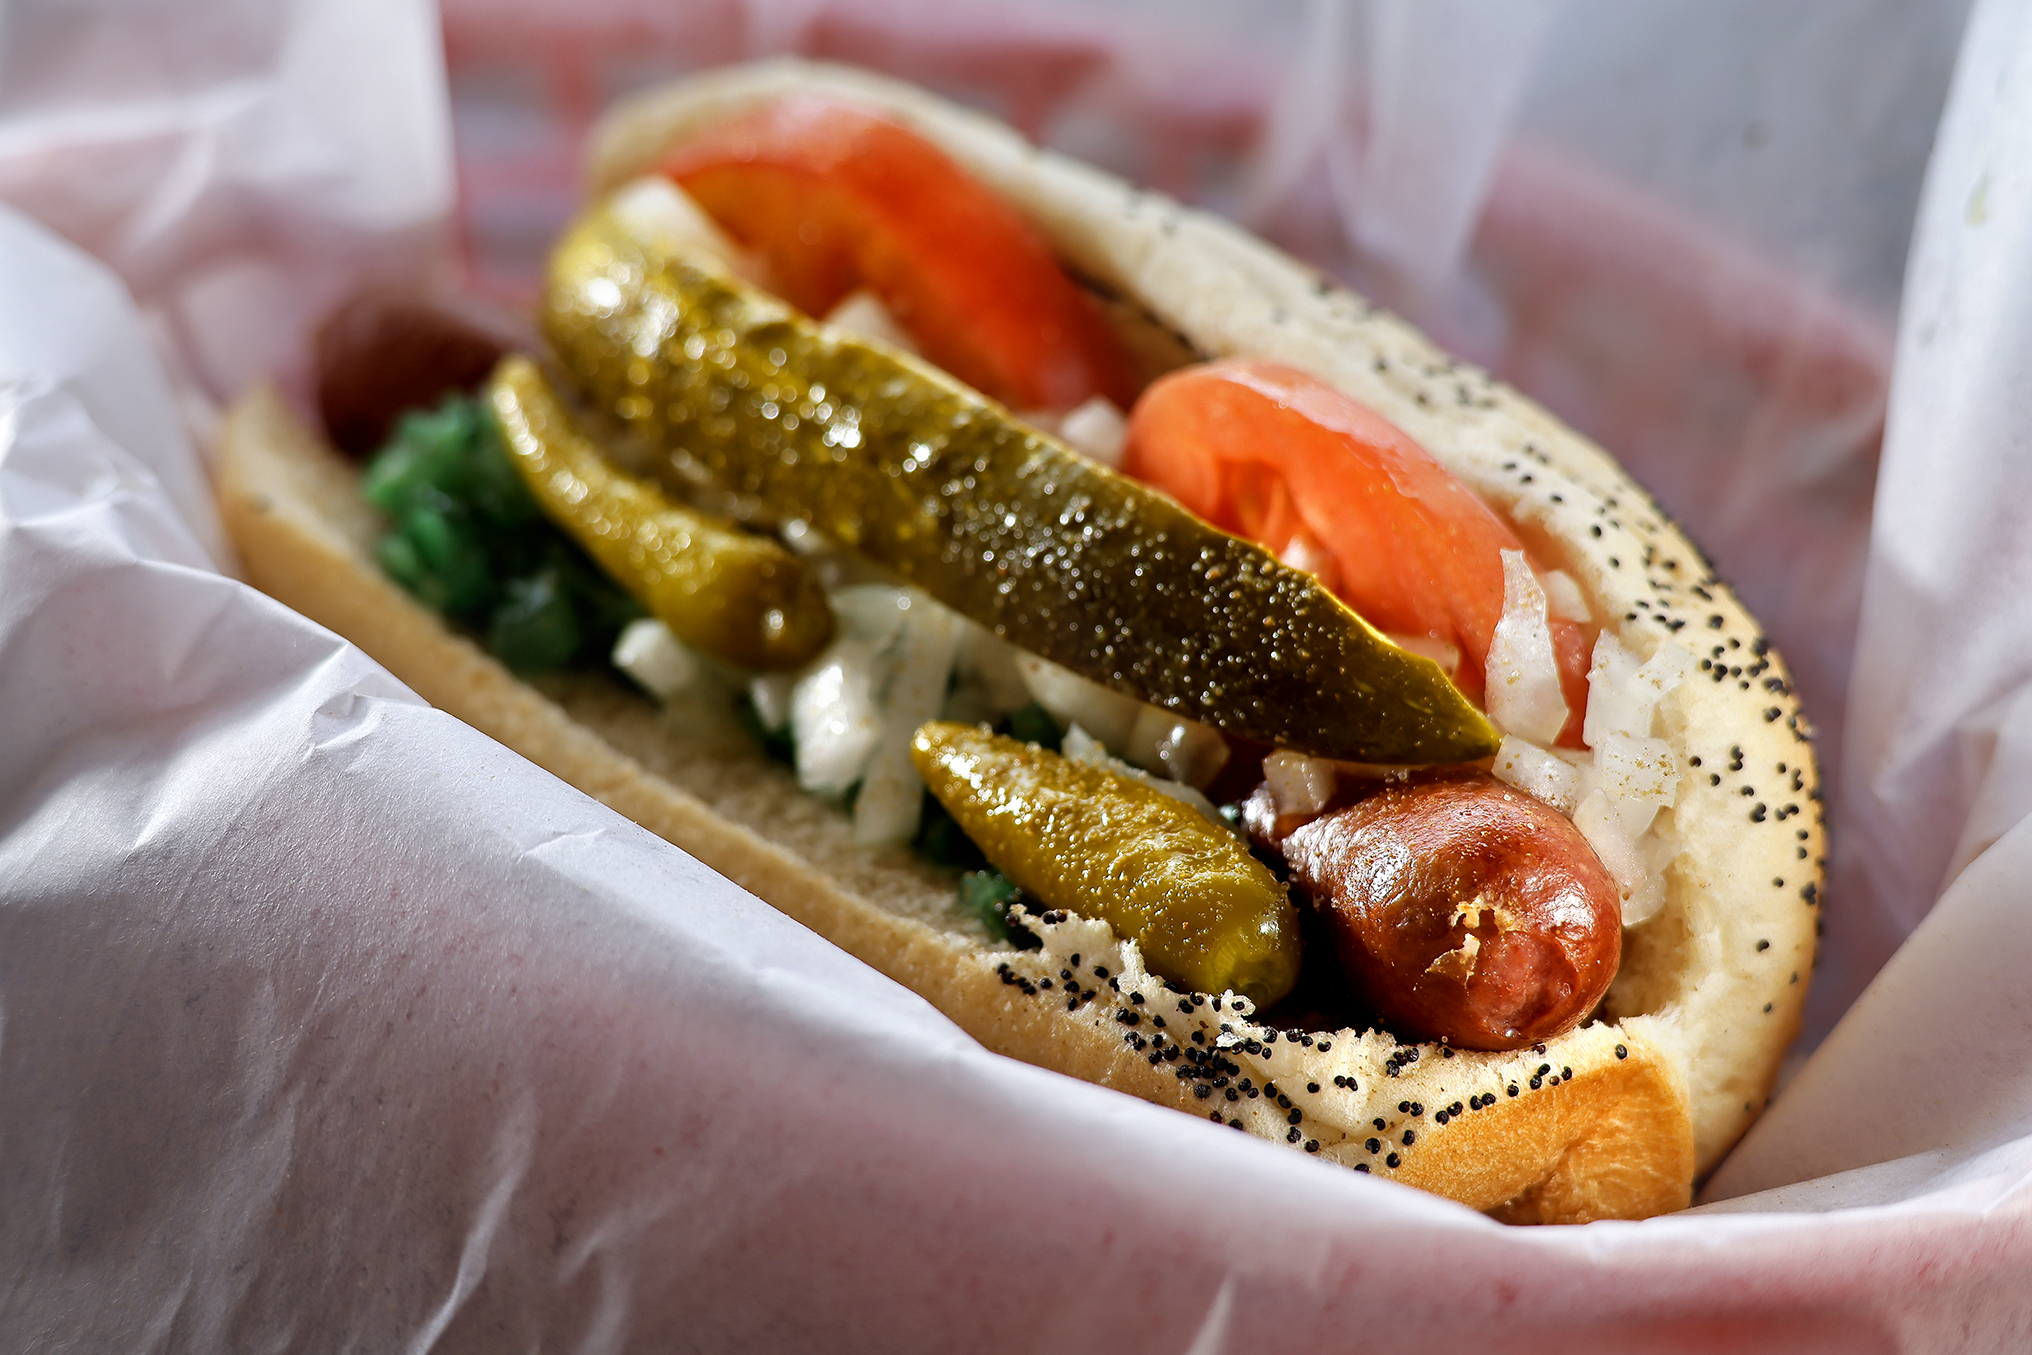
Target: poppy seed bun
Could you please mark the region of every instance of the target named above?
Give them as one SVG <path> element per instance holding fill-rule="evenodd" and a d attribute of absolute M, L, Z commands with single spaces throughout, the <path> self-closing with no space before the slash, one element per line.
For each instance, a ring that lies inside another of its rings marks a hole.
<path fill-rule="evenodd" d="M 1008 129 L 895 83 L 835 68 L 780 62 L 709 75 L 639 97 L 608 118 L 594 138 L 594 185 L 607 189 L 643 170 L 683 131 L 791 90 L 830 89 L 912 125 L 1030 218 L 1080 277 L 1201 355 L 1266 357 L 1311 372 L 1390 418 L 1513 520 L 1546 562 L 1575 576 L 1595 613 L 1642 657 L 1669 637 L 1709 663 L 1661 703 L 1661 731 L 1677 748 L 1685 775 L 1660 827 L 1680 843 L 1659 915 L 1625 932 L 1624 959 L 1599 1021 L 1531 1049 L 1492 1055 L 1404 1045 L 1377 1031 L 1293 1039 L 1154 980 L 1104 925 L 1073 917 L 1035 921 L 1046 948 L 1022 953 L 995 945 L 953 905 L 951 876 L 906 855 L 854 849 L 847 821 L 737 740 L 699 738 L 618 685 L 594 678 L 527 686 L 414 603 L 371 564 L 376 522 L 353 488 L 353 471 L 292 421 L 272 395 L 256 393 L 232 412 L 220 448 L 222 511 L 256 585 L 353 639 L 427 698 L 625 813 L 925 996 L 990 1048 L 1440 1193 L 1519 1222 L 1642 1216 L 1678 1207 L 1761 1107 L 1798 1017 L 1813 948 L 1821 847 L 1815 762 L 1781 664 L 1702 557 L 1606 455 L 1488 376 L 1447 359 L 1415 332 L 1233 227 L 1029 146 Z"/>

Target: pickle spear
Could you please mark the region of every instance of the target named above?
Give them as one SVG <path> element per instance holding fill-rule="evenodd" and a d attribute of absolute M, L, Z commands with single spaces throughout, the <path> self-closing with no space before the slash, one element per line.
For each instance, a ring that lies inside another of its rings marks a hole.
<path fill-rule="evenodd" d="M 831 638 L 834 622 L 821 584 L 781 544 L 672 502 L 658 489 L 615 468 L 577 431 L 571 416 L 536 366 L 527 357 L 509 356 L 497 367 L 487 392 L 513 464 L 546 513 L 681 640 L 742 665 L 762 669 L 793 668 L 814 656 Z"/>
<path fill-rule="evenodd" d="M 913 761 L 934 795 L 1003 875 L 1045 905 L 1104 920 L 1120 935 L 1138 943 L 1150 972 L 1195 991 L 1219 994 L 1230 989 L 1265 1007 L 1291 991 L 1299 973 L 1301 942 L 1297 915 L 1284 886 L 1233 834 L 1194 808 L 1119 774 L 967 725 L 934 721 L 919 727 L 912 744 Z"/>
<path fill-rule="evenodd" d="M 833 333 L 729 275 L 707 256 L 665 252 L 596 207 L 569 232 L 553 254 L 544 326 L 556 353 L 595 399 L 710 478 L 879 562 L 1010 641 L 1100 683 L 1240 736 L 1323 757 L 1393 764 L 1449 763 L 1490 756 L 1498 734 L 1432 663 L 1393 646 L 1308 575 L 1194 517 L 1169 498 L 1094 464 L 938 370 L 881 346 Z"/>

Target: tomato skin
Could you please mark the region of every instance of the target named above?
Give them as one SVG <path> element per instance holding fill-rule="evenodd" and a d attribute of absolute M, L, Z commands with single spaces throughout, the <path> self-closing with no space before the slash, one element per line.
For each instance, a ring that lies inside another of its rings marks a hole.
<path fill-rule="evenodd" d="M 1510 526 L 1410 438 L 1381 416 L 1303 372 L 1265 361 L 1237 359 L 1181 369 L 1152 383 L 1132 410 L 1124 471 L 1165 491 L 1214 524 L 1287 556 L 1301 535 L 1330 562 L 1315 572 L 1363 617 L 1383 631 L 1430 637 L 1457 646 L 1463 656 L 1457 682 L 1471 696 L 1480 698 L 1487 654 L 1504 601 L 1500 551 L 1525 549 Z M 1593 636 L 1574 621 L 1549 620 L 1569 714 L 1560 742 L 1579 747 Z"/>
<path fill-rule="evenodd" d="M 1069 280 L 1041 236 L 1010 207 L 917 133 L 853 105 L 820 95 L 797 94 L 720 122 L 672 150 L 659 165 L 738 241 L 764 256 L 785 299 L 810 314 L 823 315 L 858 286 L 871 288 L 935 364 L 1014 409 L 1066 409 L 1100 393 L 1125 409 L 1135 396 L 1134 372 L 1118 339 L 1092 300 Z"/>

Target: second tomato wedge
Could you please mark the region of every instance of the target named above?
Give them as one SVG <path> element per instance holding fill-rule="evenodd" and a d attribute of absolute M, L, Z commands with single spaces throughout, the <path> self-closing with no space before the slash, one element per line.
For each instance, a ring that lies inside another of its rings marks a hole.
<path fill-rule="evenodd" d="M 1038 231 L 925 138 L 894 122 L 828 96 L 802 95 L 779 100 L 714 125 L 669 152 L 660 166 L 738 241 L 764 257 L 780 295 L 809 314 L 821 317 L 856 287 L 870 288 L 921 347 L 929 360 L 991 397 L 1018 409 L 1069 409 L 1099 393 L 1125 409 L 1136 394 L 1131 364 L 1099 308 L 1067 277 Z"/>
<path fill-rule="evenodd" d="M 1314 572 L 1360 615 L 1381 630 L 1453 644 L 1462 655 L 1457 683 L 1472 696 L 1481 696 L 1487 655 L 1505 602 L 1502 551 L 1525 549 L 1510 526 L 1402 431 L 1379 415 L 1310 375 L 1264 360 L 1229 360 L 1177 371 L 1153 383 L 1133 408 L 1124 471 L 1171 494 L 1191 511 Z M 1555 617 L 1549 623 L 1569 715 L 1559 741 L 1577 746 L 1586 700 L 1591 636 L 1576 622 Z"/>

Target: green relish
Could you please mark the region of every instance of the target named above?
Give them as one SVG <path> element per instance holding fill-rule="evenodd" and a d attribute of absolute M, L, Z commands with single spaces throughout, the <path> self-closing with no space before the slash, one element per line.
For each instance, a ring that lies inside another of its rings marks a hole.
<path fill-rule="evenodd" d="M 521 675 L 605 664 L 621 627 L 642 614 L 640 606 L 587 559 L 583 551 L 545 518 L 508 459 L 490 409 L 477 397 L 454 395 L 433 410 L 406 413 L 365 472 L 364 496 L 389 519 L 377 553 L 381 568 L 426 606 L 469 629 L 494 656 Z"/>

